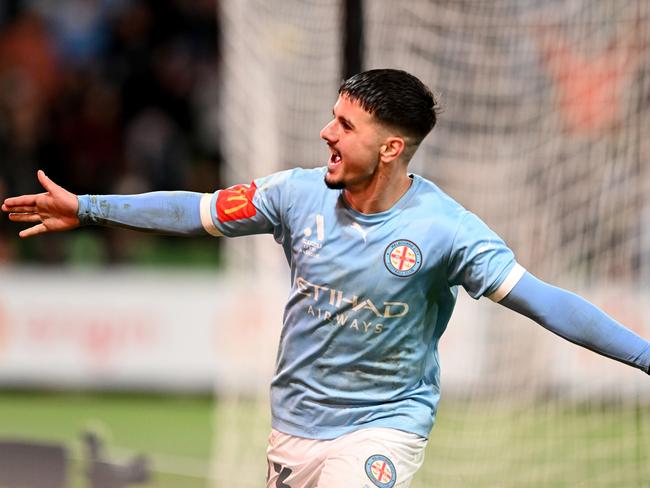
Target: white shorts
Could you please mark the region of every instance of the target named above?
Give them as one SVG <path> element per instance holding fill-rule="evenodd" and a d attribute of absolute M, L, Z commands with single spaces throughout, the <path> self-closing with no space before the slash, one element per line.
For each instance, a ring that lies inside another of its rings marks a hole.
<path fill-rule="evenodd" d="M 315 440 L 288 435 L 273 429 L 269 437 L 267 456 L 268 463 L 267 488 L 408 488 L 415 473 L 422 464 L 427 440 L 415 434 L 387 428 L 368 428 L 359 430 L 332 440 Z"/>

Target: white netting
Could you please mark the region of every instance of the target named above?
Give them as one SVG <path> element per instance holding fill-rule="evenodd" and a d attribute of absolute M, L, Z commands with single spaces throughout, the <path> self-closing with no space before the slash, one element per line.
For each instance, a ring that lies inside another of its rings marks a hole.
<path fill-rule="evenodd" d="M 413 171 L 432 179 L 504 237 L 525 267 L 546 280 L 576 290 L 646 337 L 650 336 L 650 136 L 650 3 L 643 0 L 408 0 L 369 0 L 365 1 L 366 68 L 389 67 L 406 69 L 422 79 L 438 94 L 444 108 L 435 131 L 425 141 L 412 164 Z M 474 303 L 462 294 L 456 314 L 442 342 L 443 399 L 425 463 L 413 486 L 641 486 L 650 479 L 649 388 L 643 374 L 570 345 L 515 314 L 489 303 Z M 340 79 L 340 1 L 221 1 L 225 44 L 224 94 L 222 112 L 228 183 L 248 182 L 253 177 L 295 165 L 322 165 L 326 152 L 317 132 L 328 121 Z M 215 419 L 217 436 L 215 458 L 228 461 L 215 464 L 216 486 L 261 486 L 255 475 L 264 474 L 263 448 L 267 429 L 263 401 L 225 400 Z M 281 274 L 282 260 L 267 237 L 229 243 L 229 262 L 233 268 Z"/>
<path fill-rule="evenodd" d="M 642 243 L 643 209 L 648 207 L 650 145 L 644 129 L 648 124 L 650 29 L 648 3 L 635 0 L 592 1 L 588 0 L 534 2 L 503 0 L 489 2 L 417 0 L 403 3 L 367 2 L 368 67 L 397 66 L 422 77 L 439 95 L 445 110 L 439 124 L 417 156 L 413 169 L 434 179 L 461 202 L 478 213 L 506 238 L 526 266 L 550 279 L 580 284 L 603 278 L 639 283 L 644 276 L 641 266 L 650 252 Z"/>
<path fill-rule="evenodd" d="M 223 86 L 221 113 L 225 161 L 225 180 L 227 184 L 248 183 L 254 178 L 297 165 L 314 166 L 327 157 L 326 145 L 319 143 L 318 133 L 328 120 L 341 79 L 339 74 L 340 52 L 338 39 L 339 25 L 339 9 L 330 1 L 303 2 L 297 1 L 267 2 L 262 0 L 220 1 L 224 43 Z M 269 250 L 268 239 L 244 239 L 228 245 L 228 265 L 239 270 L 260 270 L 261 265 L 272 273 L 284 265 L 276 248 Z"/>

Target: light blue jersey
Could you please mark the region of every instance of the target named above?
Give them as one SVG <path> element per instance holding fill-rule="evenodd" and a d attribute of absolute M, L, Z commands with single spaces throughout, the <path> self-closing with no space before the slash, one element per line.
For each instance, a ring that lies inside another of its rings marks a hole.
<path fill-rule="evenodd" d="M 271 387 L 273 427 L 285 433 L 308 438 L 330 439 L 367 426 L 399 429 L 428 437 L 434 421 L 440 390 L 438 344 L 454 308 L 459 284 L 474 298 L 494 293 L 516 265 L 514 256 L 501 239 L 482 222 L 429 181 L 413 174 L 411 187 L 389 211 L 368 215 L 357 212 L 346 203 L 341 191 L 328 189 L 323 181 L 326 168 L 288 170 L 206 196 L 202 204 L 203 225 L 213 235 L 237 236 L 270 232 L 284 249 L 291 271 L 291 291 L 285 310 L 274 378 Z"/>
<path fill-rule="evenodd" d="M 428 436 L 433 422 L 439 397 L 439 371 L 437 345 L 454 308 L 457 285 L 463 285 L 472 297 L 486 296 L 528 317 L 563 338 L 650 374 L 650 343 L 576 295 L 536 279 L 515 262 L 512 253 L 490 229 L 428 181 L 414 175 L 410 190 L 388 211 L 367 216 L 348 207 L 340 191 L 328 190 L 323 181 L 326 168 L 311 170 L 294 169 L 206 195 L 189 192 L 155 192 L 138 195 L 79 195 L 78 217 L 82 225 L 111 225 L 167 234 L 231 236 L 270 232 L 283 247 L 291 268 L 291 293 L 286 307 L 275 376 L 272 385 L 273 426 L 282 432 L 308 438 L 329 439 L 363 427 L 389 427 Z"/>

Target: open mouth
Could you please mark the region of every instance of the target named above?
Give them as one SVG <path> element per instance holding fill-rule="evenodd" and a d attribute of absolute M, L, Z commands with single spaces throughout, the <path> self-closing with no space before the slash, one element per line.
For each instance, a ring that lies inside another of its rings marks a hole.
<path fill-rule="evenodd" d="M 334 149 L 334 148 L 330 147 L 331 151 L 332 151 L 328 164 L 328 168 L 331 169 L 337 166 L 342 162 L 341 157 L 339 152 Z"/>

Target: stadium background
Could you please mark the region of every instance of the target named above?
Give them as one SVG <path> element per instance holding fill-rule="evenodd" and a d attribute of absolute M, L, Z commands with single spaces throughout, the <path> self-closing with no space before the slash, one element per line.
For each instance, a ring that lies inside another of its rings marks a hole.
<path fill-rule="evenodd" d="M 506 238 L 522 265 L 546 280 L 579 292 L 643 335 L 650 338 L 650 139 L 647 134 L 650 93 L 650 4 L 641 0 L 347 1 L 261 1 L 12 0 L 0 3 L 0 197 L 38 191 L 34 174 L 38 167 L 75 193 L 127 193 L 163 189 L 211 190 L 295 165 L 318 166 L 328 156 L 317 132 L 329 119 L 337 88 L 350 62 L 344 26 L 361 28 L 359 59 L 364 68 L 397 67 L 413 72 L 435 90 L 443 106 L 439 124 L 416 156 L 412 170 L 432 179 Z M 64 445 L 68 456 L 67 486 L 92 486 L 86 473 L 92 466 L 82 432 L 95 431 L 106 444 L 105 458 L 122 468 L 139 452 L 148 456 L 152 479 L 143 486 L 260 486 L 265 473 L 264 448 L 269 427 L 267 394 L 288 278 L 280 251 L 269 236 L 231 240 L 166 238 L 111 229 L 88 229 L 19 242 L 16 227 L 4 218 L 0 221 L 0 443 L 15 440 Z M 559 340 L 527 320 L 461 293 L 457 310 L 441 345 L 443 398 L 425 463 L 413 487 L 569 486 L 650 487 L 650 392 L 645 375 Z"/>

